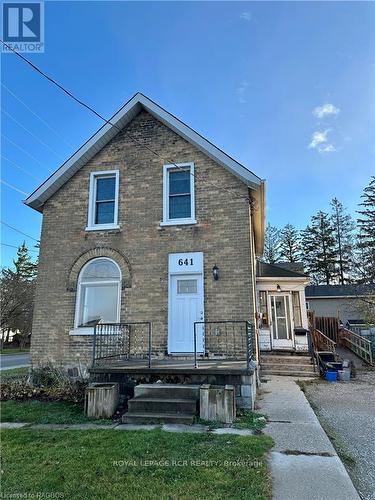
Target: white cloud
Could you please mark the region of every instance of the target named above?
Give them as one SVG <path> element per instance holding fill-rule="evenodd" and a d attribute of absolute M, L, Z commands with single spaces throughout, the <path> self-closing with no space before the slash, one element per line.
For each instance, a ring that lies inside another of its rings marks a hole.
<path fill-rule="evenodd" d="M 246 81 L 242 81 L 237 89 L 237 91 L 238 101 L 241 103 L 246 103 L 246 92 L 249 85 L 250 84 Z"/>
<path fill-rule="evenodd" d="M 321 119 L 327 116 L 333 115 L 337 115 L 340 111 L 340 109 L 330 103 L 327 103 L 317 107 L 313 110 L 313 115 L 320 119 Z"/>
<path fill-rule="evenodd" d="M 328 129 L 324 131 L 316 131 L 313 133 L 311 141 L 308 147 L 310 149 L 315 149 L 320 153 L 327 153 L 336 151 L 336 149 L 333 144 L 329 143 L 328 140 L 328 133 L 329 133 L 331 129 Z"/>
<path fill-rule="evenodd" d="M 323 146 L 322 146 L 318 148 L 318 151 L 321 153 L 335 152 L 336 150 L 336 149 L 332 144 L 328 144 Z"/>
<path fill-rule="evenodd" d="M 252 14 L 249 12 L 245 11 L 240 14 L 240 19 L 242 19 L 249 22 L 252 18 Z"/>

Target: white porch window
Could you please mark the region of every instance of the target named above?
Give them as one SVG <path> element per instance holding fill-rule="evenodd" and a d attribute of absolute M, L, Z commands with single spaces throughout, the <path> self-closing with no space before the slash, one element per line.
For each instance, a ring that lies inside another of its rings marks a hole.
<path fill-rule="evenodd" d="M 118 228 L 118 211 L 119 189 L 119 170 L 108 170 L 110 171 L 92 172 L 90 176 L 90 190 L 89 195 L 88 222 L 86 230 L 97 230 L 114 229 Z"/>
<path fill-rule="evenodd" d="M 259 291 L 259 303 L 260 323 L 260 328 L 264 327 L 268 328 L 269 324 L 269 319 L 267 301 L 267 292 L 265 291 Z"/>
<path fill-rule="evenodd" d="M 117 323 L 120 319 L 121 291 L 121 273 L 120 269 L 116 263 L 110 259 L 104 257 L 91 260 L 81 270 L 78 281 L 75 323 L 75 328 L 93 328 L 97 322 L 106 323 Z"/>
<path fill-rule="evenodd" d="M 164 165 L 163 178 L 163 218 L 162 225 L 195 224 L 195 203 L 194 180 L 194 163 L 181 163 L 174 165 Z"/>

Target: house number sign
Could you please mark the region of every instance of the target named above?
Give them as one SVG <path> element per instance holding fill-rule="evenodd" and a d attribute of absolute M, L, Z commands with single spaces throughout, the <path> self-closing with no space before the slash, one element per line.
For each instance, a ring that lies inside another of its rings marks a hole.
<path fill-rule="evenodd" d="M 184 259 L 182 258 L 178 260 L 178 265 L 181 266 L 187 266 L 191 265 L 192 266 L 194 265 L 194 261 L 193 258 L 186 258 Z"/>
<path fill-rule="evenodd" d="M 188 252 L 184 253 L 169 254 L 169 273 L 172 274 L 203 273 L 203 252 Z"/>

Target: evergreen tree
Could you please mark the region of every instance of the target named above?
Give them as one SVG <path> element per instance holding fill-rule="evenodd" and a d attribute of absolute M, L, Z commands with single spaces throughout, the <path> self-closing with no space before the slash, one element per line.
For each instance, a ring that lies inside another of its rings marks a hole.
<path fill-rule="evenodd" d="M 359 218 L 357 219 L 358 229 L 358 247 L 361 253 L 363 273 L 363 277 L 362 281 L 366 283 L 375 283 L 375 176 L 372 176 L 371 180 L 368 186 L 365 188 L 361 197 L 363 201 L 358 205 L 362 208 L 358 210 Z"/>
<path fill-rule="evenodd" d="M 336 245 L 338 276 L 340 285 L 350 281 L 354 255 L 353 252 L 353 236 L 355 225 L 351 216 L 346 211 L 342 204 L 337 198 L 333 198 L 331 202 L 332 211 L 330 219 L 332 226 Z"/>
<path fill-rule="evenodd" d="M 294 263 L 292 262 L 298 262 L 300 259 L 300 235 L 298 230 L 291 224 L 287 224 L 281 231 L 280 236 L 280 256 L 283 261 Z"/>
<path fill-rule="evenodd" d="M 302 236 L 303 260 L 306 269 L 316 284 L 330 284 L 334 281 L 335 275 L 335 265 L 337 258 L 335 240 L 333 236 L 333 230 L 329 215 L 319 210 L 317 214 L 311 217 L 311 224 L 303 231 Z"/>
<path fill-rule="evenodd" d="M 13 261 L 14 269 L 8 268 L 2 268 L 0 278 L 1 283 L 0 307 L 2 312 L 1 316 L 0 327 L 4 330 L 11 330 L 18 333 L 18 336 L 21 343 L 25 341 L 31 332 L 33 305 L 37 266 L 30 258 L 26 244 L 24 242 L 18 249 L 17 254 L 17 258 Z"/>
<path fill-rule="evenodd" d="M 15 274 L 22 279 L 28 280 L 32 280 L 36 277 L 37 269 L 37 265 L 32 260 L 28 252 L 28 249 L 24 241 L 18 248 L 17 253 L 17 259 L 12 261 L 15 267 Z"/>
<path fill-rule="evenodd" d="M 272 264 L 277 263 L 280 259 L 280 233 L 279 229 L 275 227 L 268 223 L 265 233 L 264 253 L 262 259 L 264 262 Z"/>

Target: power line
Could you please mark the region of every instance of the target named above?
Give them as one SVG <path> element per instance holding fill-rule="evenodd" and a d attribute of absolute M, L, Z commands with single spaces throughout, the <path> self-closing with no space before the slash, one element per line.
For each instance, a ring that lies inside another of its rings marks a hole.
<path fill-rule="evenodd" d="M 10 188 L 24 195 L 28 196 L 28 193 L 25 192 L 19 189 L 11 184 L 8 183 L 2 179 L 0 179 L 0 182 Z"/>
<path fill-rule="evenodd" d="M 31 113 L 36 117 L 47 127 L 58 137 L 67 145 L 71 148 L 75 147 L 67 141 L 66 140 L 63 136 L 52 127 L 49 124 L 46 120 L 45 120 L 32 109 L 19 97 L 12 91 L 3 83 L 1 83 L 1 86 L 11 95 L 17 100 Z"/>
<path fill-rule="evenodd" d="M 4 138 L 14 146 L 27 155 L 32 159 L 42 166 L 42 167 L 50 172 L 52 172 L 53 171 L 49 169 L 43 165 L 40 161 L 27 151 L 9 138 L 3 134 L 2 135 L 3 139 Z"/>
<path fill-rule="evenodd" d="M 48 149 L 53 153 L 60 158 L 64 158 L 63 157 L 62 155 L 58 153 L 46 143 L 43 141 L 37 136 L 16 119 L 9 113 L 4 109 L 2 107 L 1 111 L 8 117 L 12 120 L 20 127 L 26 131 L 41 144 Z"/>
<path fill-rule="evenodd" d="M 39 243 L 39 240 L 16 228 L 3 221 L 0 221 L 3 225 L 21 234 Z"/>
<path fill-rule="evenodd" d="M 17 251 L 19 247 L 18 247 L 14 245 L 9 244 L 1 242 L 1 245 L 17 249 Z M 37 250 L 29 249 L 27 250 L 29 251 L 38 253 L 38 251 Z"/>
<path fill-rule="evenodd" d="M 41 182 L 41 179 L 35 176 L 29 172 L 12 160 L 11 160 L 3 155 L 1 155 L 1 159 L 2 158 L 10 163 L 23 172 L 33 178 L 39 182 Z"/>
<path fill-rule="evenodd" d="M 46 79 L 79 104 L 87 109 L 107 124 L 108 124 L 115 128 L 120 132 L 122 132 L 135 143 L 148 150 L 153 154 L 159 157 L 164 163 L 166 162 L 174 166 L 180 170 L 185 170 L 184 168 L 172 160 L 164 159 L 163 156 L 125 131 L 124 131 L 115 124 L 108 120 L 89 105 L 73 95 L 71 92 L 66 89 L 59 83 L 26 58 L 12 47 L 0 39 L 1 43 Z M 239 195 L 225 186 L 220 186 L 205 179 L 205 181 L 213 186 L 217 189 L 227 191 L 230 195 L 234 195 L 236 198 L 243 199 L 251 206 L 252 202 L 251 198 Z M 199 179 L 201 177 L 197 173 L 193 173 L 190 171 L 190 175 L 195 178 Z"/>

